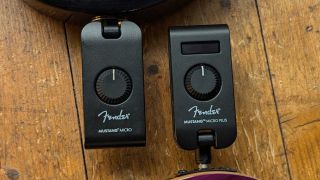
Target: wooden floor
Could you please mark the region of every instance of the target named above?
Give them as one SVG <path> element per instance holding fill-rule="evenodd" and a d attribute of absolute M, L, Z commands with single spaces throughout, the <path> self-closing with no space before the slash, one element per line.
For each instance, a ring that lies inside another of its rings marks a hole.
<path fill-rule="evenodd" d="M 2 0 L 0 8 L 0 179 L 169 179 L 180 169 L 196 169 L 194 153 L 180 150 L 174 142 L 171 124 L 169 69 L 167 47 L 167 26 L 178 25 L 213 24 L 227 23 L 231 29 L 238 131 L 238 137 L 235 145 L 223 150 L 213 150 L 214 167 L 226 167 L 238 169 L 242 173 L 264 179 L 290 179 L 303 180 L 320 179 L 320 0 L 232 0 L 228 3 L 219 3 L 219 0 L 195 0 L 186 7 L 171 15 L 152 22 L 141 25 L 144 35 L 144 56 L 147 129 L 147 147 L 97 150 L 83 150 L 83 127 L 80 44 L 80 27 L 67 22 L 58 21 L 40 14 L 23 4 L 21 0 Z"/>

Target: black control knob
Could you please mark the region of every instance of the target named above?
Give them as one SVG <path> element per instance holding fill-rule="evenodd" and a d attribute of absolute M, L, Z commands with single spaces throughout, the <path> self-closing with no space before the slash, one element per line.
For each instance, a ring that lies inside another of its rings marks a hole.
<path fill-rule="evenodd" d="M 132 91 L 132 81 L 129 75 L 124 71 L 120 69 L 116 68 L 111 68 L 101 73 L 98 77 L 96 83 L 96 90 L 97 94 L 102 101 L 108 104 L 115 105 L 120 104 L 128 99 Z"/>
<path fill-rule="evenodd" d="M 191 68 L 187 73 L 185 77 L 185 87 L 190 96 L 191 96 L 195 99 L 202 101 L 206 101 L 212 99 L 217 96 L 221 88 L 222 83 L 220 75 L 218 71 L 213 67 L 209 65 L 204 64 L 200 64 Z"/>

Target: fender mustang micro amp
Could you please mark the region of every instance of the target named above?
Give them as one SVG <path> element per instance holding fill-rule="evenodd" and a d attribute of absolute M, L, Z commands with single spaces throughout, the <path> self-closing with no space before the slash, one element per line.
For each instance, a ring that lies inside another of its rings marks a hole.
<path fill-rule="evenodd" d="M 83 73 L 83 93 L 85 136 L 85 148 L 92 148 L 113 147 L 124 146 L 144 146 L 146 140 L 144 94 L 142 42 L 142 37 L 140 28 L 134 23 L 125 19 L 131 19 L 143 21 L 147 20 L 146 17 L 153 17 L 174 9 L 186 3 L 189 0 L 123 0 L 119 1 L 109 0 L 24 0 L 26 3 L 44 13 L 66 20 L 74 19 L 88 21 L 93 21 L 84 26 L 81 35 L 82 47 Z"/>
<path fill-rule="evenodd" d="M 102 20 L 87 24 L 83 29 L 81 35 L 82 42 L 83 76 L 83 96 L 84 108 L 85 130 L 85 144 L 86 148 L 95 148 L 113 146 L 135 146 L 144 145 L 146 137 L 145 128 L 144 99 L 144 90 L 142 52 L 142 42 L 140 29 L 135 23 L 128 21 Z"/>

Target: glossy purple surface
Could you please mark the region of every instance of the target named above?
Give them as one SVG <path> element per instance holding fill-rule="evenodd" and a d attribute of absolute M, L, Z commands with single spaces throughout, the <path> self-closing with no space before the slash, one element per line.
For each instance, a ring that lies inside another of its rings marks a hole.
<path fill-rule="evenodd" d="M 256 180 L 253 178 L 237 175 L 231 174 L 211 174 L 209 175 L 201 175 L 196 177 L 188 178 L 188 180 Z"/>

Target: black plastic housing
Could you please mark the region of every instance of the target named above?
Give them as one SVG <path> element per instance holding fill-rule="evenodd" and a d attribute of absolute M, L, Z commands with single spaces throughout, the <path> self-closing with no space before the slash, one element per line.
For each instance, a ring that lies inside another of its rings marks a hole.
<path fill-rule="evenodd" d="M 83 74 L 83 98 L 85 130 L 85 148 L 91 148 L 111 147 L 120 146 L 141 146 L 145 145 L 146 136 L 145 123 L 144 100 L 143 64 L 142 59 L 142 40 L 140 28 L 132 22 L 128 21 L 121 21 L 121 35 L 119 38 L 107 39 L 103 37 L 101 22 L 93 22 L 86 25 L 83 29 L 81 34 L 82 44 Z M 132 81 L 132 91 L 127 100 L 120 104 L 115 105 L 111 105 L 104 102 L 97 95 L 95 86 L 96 80 L 100 73 L 107 69 L 116 67 L 123 70 L 129 75 Z M 116 116 L 120 114 L 125 115 L 129 114 L 128 119 L 122 120 L 108 120 L 104 119 L 105 111 L 111 116 Z"/>
<path fill-rule="evenodd" d="M 173 123 L 176 142 L 184 149 L 190 150 L 199 149 L 199 133 L 204 131 L 213 134 L 215 143 L 211 145 L 217 148 L 224 148 L 229 146 L 235 141 L 237 134 L 234 96 L 232 66 L 230 40 L 230 33 L 227 25 L 209 25 L 206 26 L 172 27 L 169 33 L 170 45 L 169 43 L 170 57 L 171 79 L 172 93 Z M 204 101 L 198 100 L 190 96 L 186 91 L 184 82 L 186 74 L 189 69 L 200 64 L 206 64 L 215 68 L 220 74 L 222 83 L 221 88 L 217 96 L 212 99 Z M 192 50 L 189 47 L 188 53 L 183 53 L 182 46 L 187 43 L 195 44 L 196 49 Z M 195 109 L 205 112 L 208 111 L 207 115 L 195 113 Z M 209 46 L 207 42 L 213 42 Z M 219 46 L 214 43 L 218 42 Z M 214 111 L 219 113 L 212 113 Z"/>

